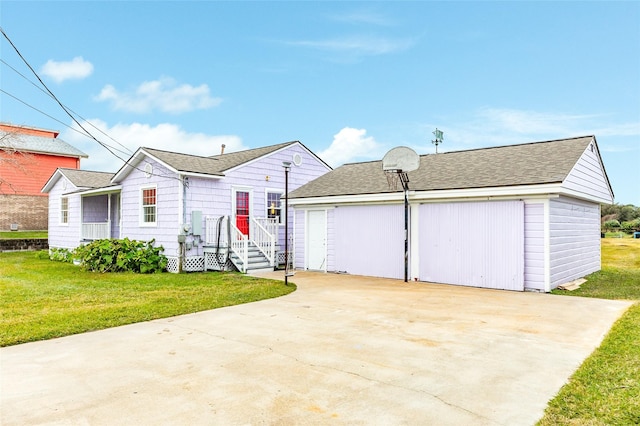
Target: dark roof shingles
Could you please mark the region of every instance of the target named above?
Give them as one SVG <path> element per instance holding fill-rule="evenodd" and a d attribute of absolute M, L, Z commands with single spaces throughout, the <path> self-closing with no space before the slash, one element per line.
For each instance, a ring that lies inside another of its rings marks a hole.
<path fill-rule="evenodd" d="M 410 190 L 421 191 L 478 188 L 555 183 L 563 181 L 594 137 L 586 136 L 576 138 L 453 152 L 420 156 L 420 166 L 418 170 L 408 173 Z M 346 164 L 291 192 L 290 198 L 302 198 L 343 195 L 355 195 L 394 192 L 401 190 L 400 184 L 397 191 L 390 190 L 382 168 L 382 161 Z"/>
<path fill-rule="evenodd" d="M 79 188 L 89 188 L 94 189 L 107 187 L 112 185 L 111 180 L 114 175 L 113 173 L 91 171 L 75 169 L 59 169 L 62 174 L 74 185 Z"/>

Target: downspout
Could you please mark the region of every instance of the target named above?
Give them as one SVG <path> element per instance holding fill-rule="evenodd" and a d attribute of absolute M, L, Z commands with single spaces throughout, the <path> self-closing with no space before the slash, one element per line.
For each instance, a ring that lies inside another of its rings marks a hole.
<path fill-rule="evenodd" d="M 179 222 L 178 227 L 179 231 L 178 238 L 178 252 L 179 256 L 178 263 L 178 273 L 182 273 L 185 259 L 186 255 L 185 248 L 186 238 L 184 226 L 186 218 L 186 200 L 188 181 L 188 177 L 184 175 L 179 176 L 182 186 L 181 201 L 182 208 L 179 215 L 178 222 Z"/>

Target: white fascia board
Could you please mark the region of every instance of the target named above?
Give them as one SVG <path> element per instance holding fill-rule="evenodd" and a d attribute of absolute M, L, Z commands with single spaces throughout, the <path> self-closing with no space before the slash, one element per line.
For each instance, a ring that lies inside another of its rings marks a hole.
<path fill-rule="evenodd" d="M 360 204 L 373 203 L 383 203 L 388 202 L 392 203 L 403 202 L 404 196 L 402 192 L 396 193 L 389 193 L 369 194 L 353 195 L 331 196 L 307 198 L 289 198 L 288 203 L 292 206 L 319 205 L 319 204 L 328 205 L 356 203 Z"/>
<path fill-rule="evenodd" d="M 224 177 L 226 176 L 217 175 L 205 174 L 193 172 L 182 172 L 182 171 L 178 173 L 183 176 L 191 177 L 195 177 L 209 179 L 214 179 L 218 180 L 226 178 Z"/>
<path fill-rule="evenodd" d="M 562 191 L 561 183 L 554 183 L 554 184 L 500 187 L 460 189 L 450 190 L 425 191 L 417 192 L 409 197 L 413 201 L 446 200 L 452 199 L 477 200 L 510 199 L 537 196 L 547 196 L 551 194 L 556 194 Z"/>
<path fill-rule="evenodd" d="M 50 177 L 41 190 L 42 193 L 48 193 L 52 189 L 55 184 L 63 175 L 60 169 L 56 169 L 56 170 L 51 177 Z"/>
<path fill-rule="evenodd" d="M 514 199 L 539 197 L 544 198 L 564 192 L 560 182 L 554 184 L 519 186 L 444 190 L 422 191 L 409 191 L 409 202 L 428 202 L 451 201 L 455 200 L 463 201 Z M 403 202 L 404 198 L 403 192 L 333 196 L 306 198 L 289 199 L 289 204 L 297 206 L 325 204 L 327 205 L 355 203 L 361 204 L 372 203 L 392 203 Z"/>
<path fill-rule="evenodd" d="M 130 173 L 132 169 L 137 169 L 139 164 L 142 162 L 144 157 L 147 157 L 152 159 L 163 166 L 167 169 L 177 174 L 178 170 L 157 158 L 144 150 L 144 148 L 140 148 L 121 168 L 114 176 L 111 181 L 114 183 L 118 182 L 126 177 Z"/>
<path fill-rule="evenodd" d="M 119 185 L 115 185 L 113 186 L 106 187 L 102 188 L 99 188 L 75 192 L 82 196 L 91 195 L 98 195 L 111 193 L 120 192 L 123 186 Z"/>

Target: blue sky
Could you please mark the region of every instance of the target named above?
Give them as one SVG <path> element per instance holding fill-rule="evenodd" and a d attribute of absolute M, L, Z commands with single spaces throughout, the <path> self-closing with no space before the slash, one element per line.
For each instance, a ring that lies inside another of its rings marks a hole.
<path fill-rule="evenodd" d="M 445 133 L 440 152 L 595 134 L 618 202 L 640 205 L 640 2 L 244 2 L 153 2 L 119 1 L 103 2 L 1 1 L 0 22 L 5 32 L 55 95 L 101 140 L 126 159 L 139 145 L 207 156 L 219 153 L 223 142 L 229 151 L 299 140 L 335 167 L 346 162 L 380 159 L 392 146 L 410 146 L 420 154 L 434 153 L 433 133 L 436 127 Z M 0 84 L 0 121 L 62 131 L 60 137 L 90 155 L 81 168 L 115 172 L 123 162 L 96 143 L 70 129 L 77 127 L 55 102 L 32 84 L 37 81 L 4 37 L 1 42 Z"/>

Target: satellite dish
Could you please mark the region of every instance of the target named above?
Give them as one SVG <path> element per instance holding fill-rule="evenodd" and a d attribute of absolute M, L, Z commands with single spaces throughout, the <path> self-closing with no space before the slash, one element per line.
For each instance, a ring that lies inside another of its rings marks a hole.
<path fill-rule="evenodd" d="M 418 154 L 411 148 L 403 146 L 399 146 L 394 148 L 387 152 L 383 158 L 382 163 L 383 171 L 394 171 L 398 173 L 406 173 L 419 169 L 420 158 Z"/>

